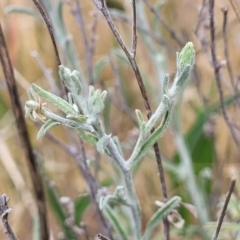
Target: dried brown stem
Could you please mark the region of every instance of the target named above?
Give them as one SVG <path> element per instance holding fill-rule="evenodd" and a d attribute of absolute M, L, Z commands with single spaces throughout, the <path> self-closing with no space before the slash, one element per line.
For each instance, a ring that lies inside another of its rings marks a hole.
<path fill-rule="evenodd" d="M 132 28 L 132 38 L 131 53 L 133 58 L 135 58 L 137 45 L 137 36 L 136 21 L 136 4 L 135 0 L 132 0 L 132 11 L 133 15 Z"/>
<path fill-rule="evenodd" d="M 211 46 L 212 66 L 213 64 L 214 73 L 216 80 L 219 96 L 221 107 L 224 119 L 229 129 L 233 139 L 238 149 L 240 149 L 240 145 L 239 140 L 237 136 L 234 128 L 232 124 L 231 123 L 227 110 L 224 103 L 224 99 L 223 92 L 221 84 L 220 65 L 218 64 L 216 54 L 215 32 L 214 13 L 214 0 L 209 0 L 209 8 L 210 30 Z"/>
<path fill-rule="evenodd" d="M 231 64 L 229 57 L 228 43 L 227 30 L 227 20 L 228 8 L 226 7 L 224 7 L 221 9 L 223 13 L 223 21 L 222 30 L 223 34 L 224 48 L 224 53 L 227 64 L 227 68 L 231 84 L 233 88 L 233 90 L 235 89 L 234 78 L 234 76 Z"/>
<path fill-rule="evenodd" d="M 224 218 L 227 208 L 228 204 L 230 200 L 231 195 L 234 189 L 235 184 L 236 180 L 234 179 L 232 179 L 229 188 L 225 201 L 223 206 L 219 217 L 217 222 L 217 226 L 212 238 L 212 240 L 217 240 L 218 235 L 220 231 Z"/>
<path fill-rule="evenodd" d="M 51 38 L 51 40 L 53 44 L 54 49 L 57 63 L 58 66 L 62 64 L 61 63 L 58 51 L 56 42 L 55 40 L 53 28 L 50 20 L 46 14 L 43 8 L 38 1 L 39 0 L 32 0 L 42 16 L 46 25 Z"/>
<path fill-rule="evenodd" d="M 45 203 L 45 199 L 43 185 L 41 177 L 37 167 L 37 161 L 32 148 L 29 138 L 26 125 L 24 119 L 24 115 L 21 106 L 19 95 L 17 89 L 16 82 L 14 77 L 12 65 L 9 56 L 1 25 L 0 23 L 0 57 L 3 70 L 5 78 L 7 82 L 8 90 L 10 95 L 12 106 L 12 110 L 16 119 L 17 126 L 20 138 L 22 143 L 29 169 L 31 178 L 33 185 L 33 189 L 37 203 L 38 212 L 40 221 L 40 240 L 49 240 L 49 233 L 47 223 L 47 211 Z"/>
<path fill-rule="evenodd" d="M 8 215 L 11 211 L 12 209 L 8 207 L 7 203 L 9 200 L 9 198 L 4 194 L 0 194 L 0 213 L 1 219 L 3 226 L 3 231 L 8 238 L 10 240 L 18 240 L 18 239 L 12 230 L 8 222 Z"/>

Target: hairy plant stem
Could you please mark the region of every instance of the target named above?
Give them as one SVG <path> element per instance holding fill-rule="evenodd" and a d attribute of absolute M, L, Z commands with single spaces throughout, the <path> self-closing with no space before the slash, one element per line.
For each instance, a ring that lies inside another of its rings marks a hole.
<path fill-rule="evenodd" d="M 121 170 L 123 177 L 124 184 L 127 192 L 127 199 L 130 204 L 131 214 L 132 226 L 134 230 L 134 239 L 137 240 L 141 239 L 141 225 L 140 208 L 138 198 L 135 191 L 132 174 L 131 171 L 133 170 L 127 168 L 127 163 L 122 156 L 112 138 L 111 137 L 108 145 L 107 148 L 110 154 L 110 157 L 114 159 L 118 166 Z M 98 121 L 95 125 L 95 127 L 99 133 L 103 136 L 105 132 L 103 125 L 101 121 Z"/>
<path fill-rule="evenodd" d="M 135 191 L 131 170 L 124 173 L 124 178 L 125 186 L 127 191 L 128 201 L 131 205 L 130 206 L 132 218 L 132 228 L 134 229 L 135 237 L 136 240 L 140 240 L 141 238 L 141 225 L 140 208 L 138 198 Z"/>
<path fill-rule="evenodd" d="M 135 59 L 135 52 L 133 52 L 134 54 L 128 50 L 125 44 L 114 23 L 112 19 L 108 9 L 106 5 L 106 1 L 104 0 L 93 0 L 93 1 L 99 10 L 101 11 L 105 18 L 108 24 L 119 44 L 126 55 L 131 65 L 135 75 L 143 99 L 146 112 L 148 119 L 150 119 L 152 115 L 152 113 L 146 90 L 143 82 L 142 77 Z M 164 174 L 160 152 L 159 146 L 156 142 L 154 145 L 154 150 L 156 158 L 159 174 L 160 181 L 162 189 L 163 197 L 165 203 L 167 200 L 167 189 Z M 133 10 L 133 48 L 135 51 L 136 45 L 136 13 L 134 8 Z M 169 238 L 169 225 L 167 219 L 164 219 L 165 233 L 165 239 L 168 240 Z M 133 7 L 135 8 L 136 7 L 135 2 L 133 2 Z M 153 128 L 152 133 L 154 130 Z"/>

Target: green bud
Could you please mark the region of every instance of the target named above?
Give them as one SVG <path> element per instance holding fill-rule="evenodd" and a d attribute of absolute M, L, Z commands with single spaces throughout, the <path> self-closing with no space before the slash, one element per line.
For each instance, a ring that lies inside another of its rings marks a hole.
<path fill-rule="evenodd" d="M 188 42 L 185 46 L 180 53 L 177 53 L 177 59 L 176 57 L 177 65 L 177 69 L 175 78 L 174 82 L 172 86 L 169 90 L 168 95 L 170 98 L 174 98 L 176 95 L 183 87 L 187 82 L 193 67 L 195 63 L 195 51 L 194 46 L 192 42 Z"/>
<path fill-rule="evenodd" d="M 102 94 L 100 90 L 101 89 L 94 90 L 94 88 L 89 88 L 90 92 L 89 90 L 88 107 L 89 113 L 95 115 L 101 113 L 104 108 L 104 101 L 103 99 L 105 94 L 104 93 L 102 97 Z"/>
<path fill-rule="evenodd" d="M 59 75 L 65 84 L 70 90 L 71 88 L 71 80 L 72 82 L 71 75 L 71 70 L 68 68 L 62 65 L 59 65 Z"/>
<path fill-rule="evenodd" d="M 70 89 L 74 92 L 79 95 L 81 94 L 81 91 L 82 89 L 80 75 L 78 71 L 76 70 L 74 70 L 71 74 L 72 83 L 71 84 L 74 89 Z"/>
<path fill-rule="evenodd" d="M 177 71 L 178 71 L 182 72 L 186 66 L 191 66 L 192 68 L 195 62 L 195 51 L 194 46 L 192 42 L 188 42 L 184 47 L 180 53 L 178 54 L 177 55 Z"/>

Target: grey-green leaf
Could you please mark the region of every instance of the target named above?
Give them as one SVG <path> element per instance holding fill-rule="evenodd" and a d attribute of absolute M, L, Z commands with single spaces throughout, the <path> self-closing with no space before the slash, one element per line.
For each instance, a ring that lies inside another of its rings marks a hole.
<path fill-rule="evenodd" d="M 83 130 L 79 129 L 77 129 L 79 136 L 84 140 L 94 145 L 97 144 L 98 138 L 93 135 L 89 133 L 85 133 Z"/>
<path fill-rule="evenodd" d="M 176 196 L 171 199 L 162 207 L 157 210 L 151 218 L 147 224 L 146 229 L 143 236 L 142 240 L 147 240 L 151 239 L 151 235 L 153 231 L 159 224 L 162 220 L 171 210 L 179 205 L 181 201 L 181 198 L 177 196 Z"/>
<path fill-rule="evenodd" d="M 59 125 L 60 123 L 50 119 L 48 119 L 41 127 L 37 135 L 37 139 L 41 139 L 46 133 L 49 129 L 56 125 Z"/>
<path fill-rule="evenodd" d="M 162 136 L 166 129 L 170 121 L 171 117 L 171 109 L 165 114 L 164 119 L 162 123 L 150 136 L 143 145 L 138 155 L 134 161 L 135 165 L 147 152 L 157 141 Z"/>
<path fill-rule="evenodd" d="M 104 135 L 103 137 L 98 140 L 97 145 L 97 147 L 96 145 L 98 151 L 102 154 L 106 153 L 105 152 L 106 147 L 108 144 L 111 137 L 111 135 Z"/>
<path fill-rule="evenodd" d="M 38 95 L 54 105 L 62 111 L 67 114 L 71 114 L 75 115 L 76 113 L 76 111 L 74 109 L 68 102 L 61 98 L 43 89 L 35 84 L 32 84 L 32 88 Z"/>
<path fill-rule="evenodd" d="M 115 230 L 118 234 L 120 238 L 118 239 L 123 240 L 128 240 L 128 237 L 127 237 L 125 232 L 123 228 L 122 220 L 120 220 L 113 210 L 108 206 L 107 205 L 104 209 L 104 213 L 112 225 Z"/>

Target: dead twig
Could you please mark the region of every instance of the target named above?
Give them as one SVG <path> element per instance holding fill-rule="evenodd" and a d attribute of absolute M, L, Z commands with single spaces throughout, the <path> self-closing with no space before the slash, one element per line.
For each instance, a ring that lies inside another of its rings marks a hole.
<path fill-rule="evenodd" d="M 235 89 L 234 78 L 234 76 L 231 64 L 229 57 L 228 43 L 227 30 L 227 19 L 228 9 L 225 5 L 225 7 L 222 7 L 221 10 L 223 13 L 223 21 L 222 30 L 223 34 L 224 50 L 224 55 L 226 60 L 226 64 L 230 80 L 233 90 Z"/>
<path fill-rule="evenodd" d="M 38 9 L 43 18 L 49 32 L 54 49 L 57 62 L 58 67 L 61 63 L 58 51 L 56 42 L 55 40 L 53 28 L 50 20 L 47 15 L 46 15 L 44 10 L 38 1 L 39 0 L 31 0 L 33 1 L 35 5 Z"/>
<path fill-rule="evenodd" d="M 240 145 L 239 140 L 237 136 L 234 128 L 228 115 L 228 113 L 224 103 L 224 99 L 223 92 L 221 84 L 221 78 L 220 71 L 221 65 L 218 63 L 216 55 L 216 51 L 215 32 L 214 13 L 214 0 L 209 0 L 209 15 L 210 25 L 209 23 L 210 28 L 211 48 L 212 63 L 216 80 L 219 96 L 221 107 L 224 119 L 229 129 L 233 139 L 238 148 L 239 149 L 240 149 Z"/>
<path fill-rule="evenodd" d="M 133 57 L 134 59 L 136 55 L 137 41 L 137 36 L 136 21 L 136 4 L 135 0 L 132 0 L 132 13 L 133 17 L 132 24 L 132 38 L 131 53 Z"/>
<path fill-rule="evenodd" d="M 234 189 L 235 184 L 236 180 L 234 179 L 232 179 L 229 188 L 225 201 L 223 206 L 219 217 L 217 222 L 217 226 L 212 238 L 212 240 L 217 240 L 218 235 L 220 231 L 224 218 L 227 208 L 228 204 L 230 200 L 231 195 Z"/>
<path fill-rule="evenodd" d="M 49 234 L 47 222 L 47 211 L 45 202 L 45 198 L 42 180 L 37 165 L 37 161 L 32 148 L 29 138 L 26 125 L 24 119 L 24 115 L 21 106 L 21 104 L 13 72 L 13 70 L 9 55 L 6 44 L 1 25 L 0 23 L 0 58 L 5 78 L 7 82 L 8 89 L 11 100 L 12 106 L 12 110 L 16 119 L 16 122 L 19 134 L 23 147 L 24 152 L 27 160 L 31 178 L 33 185 L 33 189 L 37 203 L 38 212 L 40 220 L 40 240 L 49 240 Z"/>
<path fill-rule="evenodd" d="M 12 209 L 8 207 L 7 203 L 9 200 L 9 199 L 5 194 L 1 194 L 0 197 L 0 212 L 1 220 L 2 222 L 5 235 L 7 236 L 9 240 L 18 240 L 18 239 L 15 235 L 10 226 L 8 222 L 8 215 L 11 211 Z"/>

